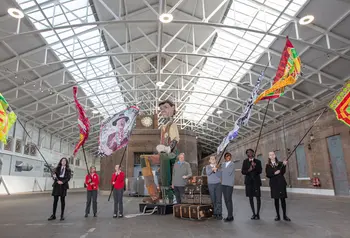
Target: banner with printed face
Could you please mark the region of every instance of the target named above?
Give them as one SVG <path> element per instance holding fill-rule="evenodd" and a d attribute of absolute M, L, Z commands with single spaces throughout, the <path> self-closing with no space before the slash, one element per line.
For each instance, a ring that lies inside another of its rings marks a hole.
<path fill-rule="evenodd" d="M 135 125 L 136 118 L 139 112 L 138 108 L 134 106 L 126 109 L 114 115 L 106 120 L 101 124 L 99 140 L 99 154 L 108 156 L 127 145 L 129 141 L 129 138 Z"/>

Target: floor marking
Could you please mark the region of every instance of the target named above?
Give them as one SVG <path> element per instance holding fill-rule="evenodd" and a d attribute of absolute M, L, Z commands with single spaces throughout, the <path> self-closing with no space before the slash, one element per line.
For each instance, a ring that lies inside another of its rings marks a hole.
<path fill-rule="evenodd" d="M 80 236 L 80 238 L 86 238 L 88 235 L 88 233 L 83 234 L 85 235 Z"/>
<path fill-rule="evenodd" d="M 17 224 L 13 224 L 9 223 L 10 224 L 1 224 L 4 226 L 15 226 Z"/>
<path fill-rule="evenodd" d="M 44 224 L 36 223 L 38 224 L 25 224 L 28 226 L 42 226 L 46 224 Z"/>
<path fill-rule="evenodd" d="M 88 230 L 89 233 L 93 232 L 96 228 L 92 228 Z"/>
<path fill-rule="evenodd" d="M 65 225 L 74 225 L 74 223 L 52 223 L 52 225 L 58 225 L 56 226 Z"/>

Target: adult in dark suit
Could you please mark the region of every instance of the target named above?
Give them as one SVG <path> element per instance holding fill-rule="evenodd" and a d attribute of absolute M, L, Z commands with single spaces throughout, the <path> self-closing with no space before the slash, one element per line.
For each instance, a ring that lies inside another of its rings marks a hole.
<path fill-rule="evenodd" d="M 286 212 L 286 203 L 285 199 L 287 198 L 287 193 L 286 186 L 287 188 L 287 183 L 284 177 L 284 175 L 286 171 L 287 160 L 286 160 L 282 162 L 278 161 L 274 152 L 269 152 L 269 156 L 268 163 L 266 166 L 266 176 L 270 179 L 269 183 L 271 190 L 271 198 L 273 198 L 274 199 L 275 207 L 277 215 L 275 219 L 275 221 L 279 221 L 280 219 L 279 206 L 279 200 L 281 200 L 281 205 L 283 212 L 283 219 L 290 222 L 290 218 L 287 217 Z"/>
<path fill-rule="evenodd" d="M 55 220 L 56 218 L 56 214 L 57 206 L 59 198 L 60 198 L 61 204 L 61 216 L 60 221 L 64 220 L 65 198 L 67 194 L 67 190 L 69 189 L 69 185 L 68 183 L 71 177 L 71 170 L 70 170 L 68 161 L 66 158 L 62 158 L 59 162 L 58 165 L 55 170 L 53 176 L 54 182 L 52 186 L 53 186 L 52 195 L 54 197 L 53 208 L 53 212 L 49 219 L 47 220 Z"/>
<path fill-rule="evenodd" d="M 253 220 L 259 220 L 260 218 L 260 214 L 259 216 L 261 204 L 261 192 L 260 188 L 262 184 L 261 181 L 260 175 L 262 172 L 262 166 L 260 160 L 255 159 L 254 157 L 255 153 L 253 149 L 249 149 L 245 151 L 248 158 L 243 161 L 242 169 L 241 171 L 244 176 L 245 174 L 245 186 L 246 196 L 249 197 L 250 204 L 253 214 L 254 215 L 250 218 Z M 254 203 L 254 202 L 253 198 L 256 197 L 257 203 L 257 212 L 255 212 Z"/>

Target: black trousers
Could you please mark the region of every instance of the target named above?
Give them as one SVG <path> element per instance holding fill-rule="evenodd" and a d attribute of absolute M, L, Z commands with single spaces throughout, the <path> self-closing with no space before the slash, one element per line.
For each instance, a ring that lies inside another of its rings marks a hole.
<path fill-rule="evenodd" d="M 114 206 L 114 214 L 117 215 L 118 215 L 118 211 L 122 216 L 123 212 L 123 197 L 124 189 L 122 188 L 120 189 L 113 189 Z"/>
<path fill-rule="evenodd" d="M 93 213 L 96 214 L 97 212 L 97 190 L 88 190 L 87 193 L 87 200 L 86 205 L 85 214 L 89 214 L 90 213 L 91 201 L 92 200 Z"/>
<path fill-rule="evenodd" d="M 234 217 L 233 216 L 233 204 L 232 200 L 233 188 L 232 186 L 222 185 L 221 186 L 222 191 L 224 198 L 224 199 L 228 214 L 228 218 Z"/>
<path fill-rule="evenodd" d="M 221 184 L 219 183 L 215 184 L 208 184 L 209 191 L 210 195 L 214 208 L 214 215 L 222 215 L 222 193 Z"/>
<path fill-rule="evenodd" d="M 174 186 L 174 191 L 177 203 L 177 204 L 181 204 L 181 198 L 184 194 L 185 190 L 185 187 L 183 186 Z"/>
<path fill-rule="evenodd" d="M 281 205 L 283 213 L 283 216 L 286 216 L 286 202 L 285 198 L 279 198 L 281 199 L 275 198 L 274 200 L 275 208 L 277 216 L 278 217 L 280 217 L 279 206 L 279 200 L 281 200 Z"/>
<path fill-rule="evenodd" d="M 65 215 L 64 214 L 65 206 L 65 196 L 54 196 L 53 209 L 53 215 L 56 216 L 56 212 L 59 198 L 60 198 L 61 204 L 61 216 Z"/>

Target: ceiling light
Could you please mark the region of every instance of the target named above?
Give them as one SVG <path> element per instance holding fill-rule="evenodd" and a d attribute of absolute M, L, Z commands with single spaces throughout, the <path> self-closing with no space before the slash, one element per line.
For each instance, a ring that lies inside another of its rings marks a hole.
<path fill-rule="evenodd" d="M 159 20 L 163 23 L 170 23 L 173 19 L 173 15 L 168 13 L 164 13 L 159 16 Z"/>
<path fill-rule="evenodd" d="M 165 83 L 161 81 L 159 81 L 155 84 L 159 87 L 161 87 L 165 85 Z"/>
<path fill-rule="evenodd" d="M 216 113 L 219 115 L 220 115 L 224 112 L 222 110 L 218 110 Z"/>
<path fill-rule="evenodd" d="M 14 8 L 9 8 L 8 10 L 8 14 L 15 18 L 20 19 L 24 17 L 24 13 L 18 9 Z"/>
<path fill-rule="evenodd" d="M 97 110 L 93 110 L 92 113 L 94 114 L 98 114 L 100 112 Z"/>
<path fill-rule="evenodd" d="M 308 15 L 303 17 L 299 20 L 299 24 L 302 25 L 306 25 L 311 23 L 312 21 L 313 23 L 314 17 L 313 15 Z"/>

